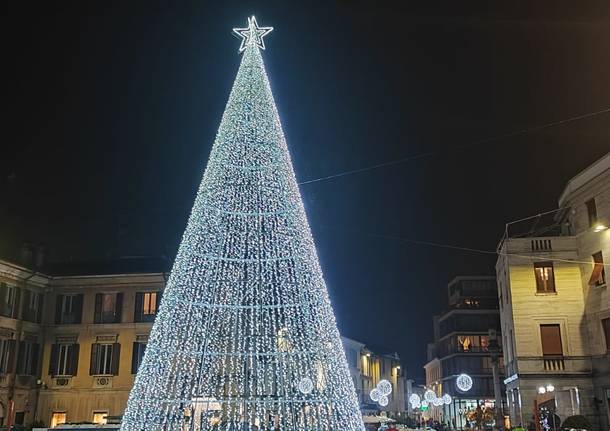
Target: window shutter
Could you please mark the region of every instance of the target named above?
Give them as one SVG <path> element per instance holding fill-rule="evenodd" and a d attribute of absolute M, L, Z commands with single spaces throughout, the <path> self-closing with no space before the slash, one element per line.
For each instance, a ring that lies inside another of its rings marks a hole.
<path fill-rule="evenodd" d="M 162 291 L 157 291 L 156 302 L 156 314 L 158 314 L 160 305 L 161 304 L 161 300 L 163 293 Z"/>
<path fill-rule="evenodd" d="M 102 302 L 103 296 L 101 293 L 97 293 L 95 297 L 95 306 L 94 323 L 102 323 Z"/>
<path fill-rule="evenodd" d="M 139 292 L 136 293 L 135 301 L 134 322 L 141 322 L 142 320 L 143 304 L 143 293 Z"/>
<path fill-rule="evenodd" d="M 21 375 L 27 374 L 26 373 L 26 368 L 25 370 L 26 361 L 24 357 L 25 351 L 25 342 L 21 340 L 18 344 L 17 366 L 16 373 L 16 374 Z"/>
<path fill-rule="evenodd" d="M 112 358 L 111 369 L 112 375 L 118 375 L 119 368 L 120 350 L 120 345 L 119 343 L 115 343 L 113 344 L 112 353 Z"/>
<path fill-rule="evenodd" d="M 21 302 L 20 304 L 21 293 L 21 289 L 15 287 L 15 293 L 13 301 L 12 314 L 12 318 L 17 319 L 19 318 L 20 309 Z"/>
<path fill-rule="evenodd" d="M 56 295 L 55 319 L 55 324 L 60 324 L 62 319 L 61 313 L 62 309 L 62 305 L 64 297 L 64 295 Z"/>
<path fill-rule="evenodd" d="M 39 358 L 40 346 L 37 342 L 32 345 L 32 351 L 31 368 L 29 371 L 29 375 L 39 376 Z"/>
<path fill-rule="evenodd" d="M 135 342 L 133 342 L 132 356 L 132 360 L 131 373 L 133 374 L 137 374 L 138 367 L 139 351 L 139 343 Z"/>
<path fill-rule="evenodd" d="M 99 344 L 92 344 L 91 347 L 90 371 L 90 375 L 94 375 L 97 374 L 97 364 L 98 348 Z"/>
<path fill-rule="evenodd" d="M 51 351 L 50 358 L 48 374 L 52 376 L 55 375 L 57 368 L 59 345 L 54 343 L 51 347 Z"/>
<path fill-rule="evenodd" d="M 542 344 L 543 355 L 554 355 L 559 356 L 563 355 L 563 352 L 561 338 L 560 325 L 554 324 L 547 325 L 540 325 L 541 338 Z"/>
<path fill-rule="evenodd" d="M 15 368 L 16 352 L 17 345 L 16 347 L 16 340 L 8 340 L 8 347 L 9 351 L 8 362 L 8 372 L 7 374 L 14 372 Z"/>
<path fill-rule="evenodd" d="M 36 293 L 36 301 L 37 307 L 35 319 L 36 323 L 41 323 L 42 321 L 42 317 L 43 299 L 43 295 L 38 293 Z"/>
<path fill-rule="evenodd" d="M 73 309 L 75 314 L 74 323 L 78 324 L 82 323 L 82 319 L 83 301 L 84 295 L 82 294 L 77 294 L 79 295 L 75 295 L 74 300 Z"/>
<path fill-rule="evenodd" d="M 79 344 L 73 344 L 71 347 L 70 352 L 70 356 L 69 371 L 70 375 L 75 376 L 77 375 L 78 366 L 79 354 Z"/>
<path fill-rule="evenodd" d="M 114 323 L 121 323 L 122 318 L 123 298 L 123 293 L 117 293 L 116 295 L 115 308 L 115 318 Z"/>

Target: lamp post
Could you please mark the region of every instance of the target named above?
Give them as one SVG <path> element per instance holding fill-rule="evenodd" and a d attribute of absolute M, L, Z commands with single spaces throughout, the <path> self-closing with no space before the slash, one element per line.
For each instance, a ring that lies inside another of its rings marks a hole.
<path fill-rule="evenodd" d="M 499 360 L 501 349 L 496 332 L 493 328 L 488 331 L 489 335 L 489 340 L 488 349 L 491 358 L 493 382 L 495 402 L 494 414 L 497 429 L 503 429 L 504 419 L 502 400 L 499 371 Z"/>

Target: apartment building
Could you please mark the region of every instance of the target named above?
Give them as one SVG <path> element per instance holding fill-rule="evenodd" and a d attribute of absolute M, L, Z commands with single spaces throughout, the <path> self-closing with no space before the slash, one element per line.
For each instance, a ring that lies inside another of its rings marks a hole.
<path fill-rule="evenodd" d="M 106 423 L 108 416 L 122 416 L 161 297 L 166 277 L 165 272 L 151 272 L 151 267 L 162 268 L 168 264 L 147 259 L 129 259 L 93 267 L 66 265 L 49 269 L 47 273 L 37 272 L 9 262 L 0 261 L 0 373 L 0 421 L 6 425 L 10 414 L 12 423 L 23 424 L 41 423 L 49 427 L 66 422 L 82 422 Z"/>
<path fill-rule="evenodd" d="M 170 264 L 159 259 L 132 258 L 100 263 L 59 265 L 35 270 L 8 261 L 0 261 L 0 426 L 7 424 L 10 415 L 12 424 L 39 424 L 52 427 L 62 423 L 79 422 L 106 423 L 110 417 L 120 421 L 162 297 Z M 405 382 L 398 354 L 368 348 L 364 343 L 342 337 L 345 352 L 363 413 L 383 411 L 393 416 L 405 414 Z M 381 379 L 390 380 L 393 390 L 387 406 L 376 405 L 368 395 Z"/>
<path fill-rule="evenodd" d="M 433 390 L 440 397 L 448 393 L 452 398 L 451 404 L 437 407 L 430 407 L 425 416 L 440 421 L 446 422 L 458 430 L 469 426 L 467 416 L 479 408 L 491 413 L 495 407 L 496 403 L 494 388 L 492 351 L 490 347 L 495 340 L 489 338 L 500 337 L 500 322 L 496 282 L 495 277 L 477 276 L 455 277 L 447 286 L 449 308 L 442 315 L 434 317 L 434 342 L 428 345 L 428 363 L 424 366 L 426 373 L 426 387 Z M 472 378 L 472 387 L 465 391 L 456 386 L 456 378 L 461 374 L 466 374 Z M 504 368 L 501 360 L 498 366 L 500 378 L 504 379 Z M 488 420 L 493 423 L 493 413 Z"/>
<path fill-rule="evenodd" d="M 586 416 L 597 430 L 610 430 L 610 294 L 608 290 L 607 273 L 610 254 L 610 152 L 569 181 L 560 197 L 557 211 L 553 212 L 553 220 L 547 221 L 541 216 L 507 225 L 506 234 L 498 246 L 497 275 L 505 362 L 507 370 L 506 386 L 511 419 L 514 424 L 536 422 L 551 414 L 557 414 L 562 421 L 569 416 L 579 414 Z M 521 226 L 528 223 L 527 230 Z"/>

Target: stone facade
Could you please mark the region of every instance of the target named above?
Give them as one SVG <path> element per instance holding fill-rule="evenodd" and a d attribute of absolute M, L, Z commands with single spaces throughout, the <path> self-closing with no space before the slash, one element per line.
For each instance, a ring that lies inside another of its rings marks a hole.
<path fill-rule="evenodd" d="M 528 234 L 513 235 L 509 228 L 498 249 L 497 272 L 505 362 L 507 366 L 507 392 L 512 424 L 525 424 L 539 419 L 540 406 L 552 410 L 563 420 L 568 416 L 579 414 L 586 415 L 598 431 L 610 429 L 610 341 L 608 333 L 610 326 L 610 298 L 606 275 L 610 261 L 610 231 L 607 227 L 610 220 L 610 153 L 571 180 L 559 200 L 559 206 L 552 224 L 540 223 L 539 218 L 534 218 L 535 226 Z"/>

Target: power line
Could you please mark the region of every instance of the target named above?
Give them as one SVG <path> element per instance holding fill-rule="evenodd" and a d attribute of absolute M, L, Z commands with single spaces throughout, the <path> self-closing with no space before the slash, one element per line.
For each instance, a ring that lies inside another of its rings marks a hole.
<path fill-rule="evenodd" d="M 610 108 L 600 110 L 544 124 L 518 130 L 495 136 L 474 141 L 463 145 L 457 146 L 457 149 L 463 149 L 495 141 L 517 136 L 547 129 L 553 127 L 597 116 L 610 113 Z M 416 159 L 434 156 L 442 153 L 442 151 L 432 151 L 414 155 L 361 168 L 345 171 L 330 175 L 300 182 L 297 184 L 303 185 L 330 180 L 341 177 L 360 173 L 374 170 L 385 167 L 401 164 Z"/>
<path fill-rule="evenodd" d="M 362 232 L 360 230 L 360 233 L 370 237 L 384 239 L 390 239 L 403 242 L 434 247 L 450 249 L 482 254 L 503 256 L 524 258 L 534 260 L 544 259 L 546 261 L 553 261 L 567 263 L 592 265 L 593 261 L 583 261 L 553 257 L 549 254 L 545 253 L 538 253 L 535 255 L 525 255 L 517 253 L 509 253 L 475 248 L 450 244 L 433 242 L 424 240 L 417 240 L 400 236 Z M 323 228 L 342 231 L 347 233 L 349 231 L 345 229 L 337 229 L 326 226 L 322 226 Z M 603 267 L 610 267 L 610 263 L 603 263 Z"/>

